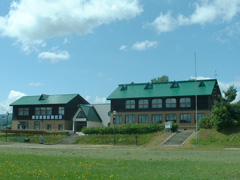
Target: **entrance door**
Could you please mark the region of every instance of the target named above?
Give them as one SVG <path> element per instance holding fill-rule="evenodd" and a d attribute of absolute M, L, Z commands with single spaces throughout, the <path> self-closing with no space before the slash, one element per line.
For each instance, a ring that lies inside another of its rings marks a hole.
<path fill-rule="evenodd" d="M 87 127 L 87 121 L 76 121 L 75 124 L 75 131 L 77 132 L 81 132 L 81 131 L 83 127 Z"/>

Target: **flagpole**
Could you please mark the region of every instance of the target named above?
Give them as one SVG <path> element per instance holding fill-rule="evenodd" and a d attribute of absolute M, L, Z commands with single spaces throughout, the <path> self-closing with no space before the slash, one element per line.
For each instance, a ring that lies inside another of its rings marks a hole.
<path fill-rule="evenodd" d="M 195 114 L 196 126 L 196 147 L 198 147 L 198 121 L 197 117 L 198 119 L 197 111 L 198 113 L 197 104 L 197 70 L 196 55 L 196 51 L 195 53 L 195 84 L 196 90 L 195 101 L 196 105 L 195 103 L 196 110 Z"/>

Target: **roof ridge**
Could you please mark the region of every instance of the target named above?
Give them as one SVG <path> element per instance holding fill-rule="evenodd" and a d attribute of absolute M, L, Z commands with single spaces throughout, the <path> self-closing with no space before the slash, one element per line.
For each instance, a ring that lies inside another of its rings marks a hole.
<path fill-rule="evenodd" d="M 177 82 L 178 83 L 184 83 L 191 82 L 195 82 L 194 78 L 193 80 L 183 80 L 179 81 L 175 80 L 166 82 L 153 82 L 139 83 L 132 83 L 134 82 L 127 84 L 119 84 L 119 86 L 127 85 L 127 86 L 131 85 L 129 86 L 133 85 L 131 86 L 136 85 L 147 85 L 148 83 L 157 84 L 164 84 Z M 197 82 L 204 81 L 217 81 L 217 79 L 197 79 Z"/>

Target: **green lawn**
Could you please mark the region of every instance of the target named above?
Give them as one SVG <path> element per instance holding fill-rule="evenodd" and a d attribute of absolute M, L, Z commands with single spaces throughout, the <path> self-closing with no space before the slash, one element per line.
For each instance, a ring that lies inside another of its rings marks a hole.
<path fill-rule="evenodd" d="M 119 145 L 136 145 L 136 143 L 139 145 L 144 145 L 148 143 L 154 135 L 155 134 L 152 134 L 130 135 L 116 134 L 115 138 L 116 140 L 116 144 Z M 114 143 L 114 136 L 112 135 L 88 135 L 84 136 L 81 136 L 77 142 L 74 143 L 77 144 L 94 144 L 94 145 L 98 144 L 113 145 Z M 137 137 L 137 143 L 136 140 L 136 135 Z"/>
<path fill-rule="evenodd" d="M 208 180 L 221 179 L 238 180 L 240 176 L 240 150 L 232 150 L 224 149 L 224 145 L 231 139 L 234 134 L 228 135 L 216 132 L 215 130 L 203 130 L 199 130 L 199 147 L 195 148 L 195 135 L 185 146 L 175 147 L 169 147 L 159 145 L 172 133 L 162 132 L 144 135 L 138 135 L 138 143 L 140 146 L 135 145 L 135 135 L 116 135 L 117 142 L 117 146 L 109 146 L 113 144 L 113 135 L 107 135 L 85 136 L 81 137 L 75 145 L 49 145 L 38 145 L 40 136 L 35 136 L 29 137 L 34 143 L 21 144 L 3 143 L 0 142 L 0 179 L 9 179 L 13 180 L 18 179 L 24 180 L 35 179 L 54 180 L 73 179 L 96 180 L 101 179 L 128 180 L 157 180 L 162 179 L 183 180 Z M 50 136 L 44 139 L 52 144 L 65 136 Z M 239 147 L 240 141 L 234 140 L 229 147 Z M 93 146 L 88 144 L 96 144 Z M 105 144 L 106 146 L 100 145 Z"/>
<path fill-rule="evenodd" d="M 202 129 L 199 131 L 198 142 L 199 146 L 205 148 L 218 148 L 225 147 L 226 143 L 227 144 L 229 145 L 226 147 L 233 148 L 240 148 L 240 132 L 238 131 L 239 132 L 230 133 L 226 134 L 218 132 L 214 129 Z M 191 142 L 192 146 L 196 144 L 196 138 L 193 138 Z M 239 138 L 234 138 L 233 141 L 232 140 L 230 144 L 228 144 L 233 137 L 235 135 Z"/>
<path fill-rule="evenodd" d="M 207 179 L 211 180 L 218 179 L 225 179 L 238 180 L 240 176 L 239 166 L 240 168 L 240 151 L 234 151 L 218 150 L 214 151 L 208 150 L 196 150 L 198 149 L 186 150 L 181 149 L 175 150 L 151 150 L 139 148 L 102 148 L 76 148 L 76 145 L 71 148 L 46 148 L 38 147 L 40 148 L 12 147 L 12 148 L 2 145 L 0 149 L 0 179 L 9 179 L 13 180 L 18 179 L 24 180 L 35 179 L 55 179 L 59 180 L 66 179 L 80 179 L 97 180 L 95 179 L 135 180 L 142 179 L 140 180 L 179 179 L 187 179 L 191 180 L 196 179 Z"/>
<path fill-rule="evenodd" d="M 11 133 L 8 137 L 8 142 L 22 143 L 25 141 L 21 140 L 16 141 L 16 139 L 23 139 L 27 137 L 31 140 L 30 141 L 29 143 L 41 143 L 41 136 L 37 135 L 25 135 L 23 136 L 11 135 Z M 44 143 L 47 144 L 55 144 L 62 139 L 63 139 L 67 136 L 63 135 L 47 135 L 45 136 L 44 137 Z M 0 141 L 6 142 L 6 138 L 5 134 L 2 134 L 0 137 Z"/>

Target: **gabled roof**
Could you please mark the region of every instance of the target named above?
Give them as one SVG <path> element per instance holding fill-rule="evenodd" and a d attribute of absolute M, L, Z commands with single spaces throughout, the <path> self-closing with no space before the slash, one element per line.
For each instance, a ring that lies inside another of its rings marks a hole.
<path fill-rule="evenodd" d="M 116 89 L 109 95 L 107 99 L 109 100 L 116 99 L 139 98 L 163 97 L 192 96 L 196 95 L 196 85 L 194 80 L 191 80 L 187 81 L 176 81 L 172 82 L 156 83 L 152 83 L 152 88 L 146 88 L 146 86 L 150 83 L 143 83 L 137 84 L 133 83 L 129 84 L 120 84 L 117 89 Z M 197 94 L 200 95 L 211 95 L 215 86 L 216 83 L 217 85 L 217 80 L 215 79 L 210 79 L 208 80 L 198 80 L 197 83 Z M 123 86 L 126 87 L 122 91 Z"/>
<path fill-rule="evenodd" d="M 102 121 L 95 109 L 92 105 L 90 105 L 80 104 L 79 107 L 80 107 L 87 118 L 88 121 L 102 122 Z"/>
<path fill-rule="evenodd" d="M 72 94 L 54 95 L 49 95 L 41 94 L 43 95 L 33 96 L 24 96 L 20 98 L 14 102 L 10 104 L 10 106 L 21 105 L 37 105 L 60 104 L 66 104 L 71 101 L 71 100 L 77 96 L 79 95 L 77 94 Z"/>

